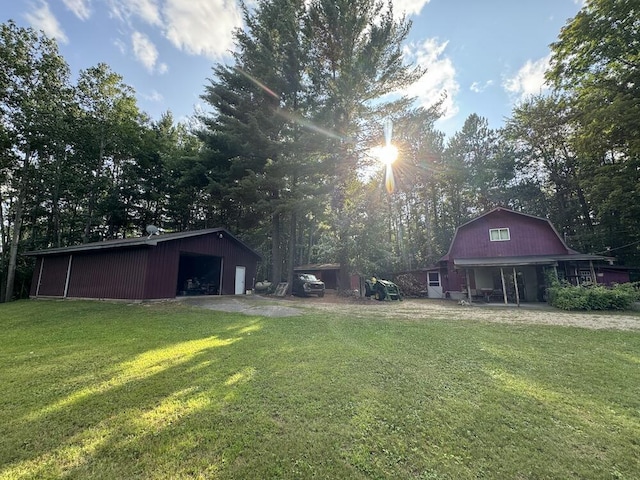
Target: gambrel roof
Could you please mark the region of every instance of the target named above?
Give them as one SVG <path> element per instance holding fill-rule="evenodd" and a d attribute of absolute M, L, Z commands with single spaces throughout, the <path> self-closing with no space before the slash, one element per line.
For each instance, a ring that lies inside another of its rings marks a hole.
<path fill-rule="evenodd" d="M 515 211 L 502 207 L 498 207 L 462 225 L 457 228 L 447 253 L 439 261 L 453 261 L 454 265 L 464 267 L 536 265 L 552 265 L 564 260 L 598 260 L 611 261 L 609 257 L 580 253 L 569 247 L 548 219 Z M 510 233 L 509 241 L 490 241 L 489 232 L 494 229 L 509 229 Z"/>

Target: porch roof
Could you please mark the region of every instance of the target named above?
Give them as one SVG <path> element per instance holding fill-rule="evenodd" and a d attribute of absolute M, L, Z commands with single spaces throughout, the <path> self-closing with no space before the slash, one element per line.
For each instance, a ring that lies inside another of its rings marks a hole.
<path fill-rule="evenodd" d="M 553 266 L 558 264 L 558 262 L 579 261 L 612 261 L 610 257 L 587 254 L 570 254 L 568 255 L 532 256 L 498 257 L 470 258 L 462 258 L 454 259 L 454 266 L 459 268 L 482 267 L 507 267 L 536 265 L 546 265 Z"/>

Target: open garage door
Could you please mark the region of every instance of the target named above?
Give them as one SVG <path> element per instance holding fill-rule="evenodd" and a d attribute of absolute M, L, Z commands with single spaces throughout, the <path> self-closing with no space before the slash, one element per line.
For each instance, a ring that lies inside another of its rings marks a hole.
<path fill-rule="evenodd" d="M 180 252 L 178 278 L 176 292 L 176 296 L 193 295 L 219 295 L 221 287 L 222 257 L 221 257 Z"/>

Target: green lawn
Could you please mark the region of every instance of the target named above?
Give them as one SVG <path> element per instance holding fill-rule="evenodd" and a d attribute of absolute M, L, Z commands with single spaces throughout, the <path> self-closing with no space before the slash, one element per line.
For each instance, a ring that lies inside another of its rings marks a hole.
<path fill-rule="evenodd" d="M 179 304 L 128 305 L 93 302 L 22 301 L 0 306 L 0 479 L 45 478 L 189 478 L 266 479 L 270 478 L 507 479 L 640 479 L 640 332 L 601 331 L 564 327 L 503 325 L 440 319 L 420 320 L 354 319 L 323 314 L 284 318 L 254 317 L 195 309 Z"/>

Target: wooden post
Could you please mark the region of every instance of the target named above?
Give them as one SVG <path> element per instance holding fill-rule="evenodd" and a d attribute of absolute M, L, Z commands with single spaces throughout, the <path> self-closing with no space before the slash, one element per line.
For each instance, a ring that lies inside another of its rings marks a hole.
<path fill-rule="evenodd" d="M 72 261 L 73 255 L 71 254 L 70 253 L 69 258 L 68 265 L 65 282 L 63 297 L 67 298 L 70 279 L 71 270 L 72 266 Z"/>
<path fill-rule="evenodd" d="M 592 279 L 592 283 L 593 285 L 597 285 L 598 284 L 596 274 L 592 260 L 591 259 L 589 263 L 590 265 L 590 270 Z"/>
<path fill-rule="evenodd" d="M 513 277 L 515 289 L 516 297 L 516 301 L 518 308 L 520 305 L 520 298 L 518 285 L 517 278 L 517 274 L 516 269 L 517 268 L 513 267 Z"/>
<path fill-rule="evenodd" d="M 470 281 L 469 270 L 467 269 L 465 269 L 466 279 L 467 286 L 467 290 L 468 298 L 469 302 L 472 302 L 472 297 L 471 292 Z"/>
<path fill-rule="evenodd" d="M 41 260 L 39 272 L 37 285 L 35 295 L 36 298 L 37 296 L 38 298 L 40 289 L 42 276 L 44 262 L 45 260 L 45 256 L 41 256 Z"/>
<path fill-rule="evenodd" d="M 505 280 L 504 275 L 504 270 L 502 266 L 500 269 L 502 285 L 503 295 L 505 305 L 506 304 L 508 304 L 506 288 Z"/>
<path fill-rule="evenodd" d="M 220 262 L 220 268 L 219 287 L 219 295 L 223 295 L 223 283 L 224 261 L 224 257 L 221 257 Z"/>

